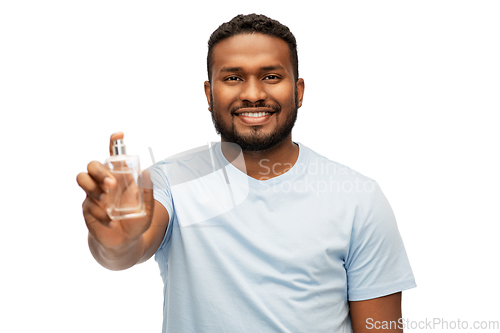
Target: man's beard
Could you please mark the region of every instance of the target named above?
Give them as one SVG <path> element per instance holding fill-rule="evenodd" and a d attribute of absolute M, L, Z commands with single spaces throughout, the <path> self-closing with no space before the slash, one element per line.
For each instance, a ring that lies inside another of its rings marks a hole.
<path fill-rule="evenodd" d="M 216 131 L 225 141 L 235 143 L 244 151 L 262 151 L 267 150 L 277 145 L 290 135 L 296 121 L 298 112 L 298 100 L 297 91 L 295 91 L 295 104 L 283 125 L 279 127 L 272 133 L 267 135 L 259 132 L 262 126 L 252 126 L 252 133 L 249 135 L 242 135 L 237 132 L 234 121 L 229 125 L 224 124 L 220 114 L 214 109 L 212 92 L 210 92 L 210 103 L 212 120 Z M 280 107 L 272 106 L 258 103 L 256 104 L 247 104 L 242 107 L 264 107 L 273 108 L 276 119 L 272 121 L 277 121 L 279 116 L 282 116 Z M 232 119 L 234 120 L 235 115 L 231 115 Z"/>

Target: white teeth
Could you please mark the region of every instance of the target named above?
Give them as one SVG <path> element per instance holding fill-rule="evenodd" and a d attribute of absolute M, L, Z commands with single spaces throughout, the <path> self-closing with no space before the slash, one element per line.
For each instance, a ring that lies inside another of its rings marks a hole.
<path fill-rule="evenodd" d="M 270 112 L 255 112 L 253 113 L 247 112 L 243 113 L 242 113 L 239 115 L 250 117 L 260 117 L 271 114 Z"/>

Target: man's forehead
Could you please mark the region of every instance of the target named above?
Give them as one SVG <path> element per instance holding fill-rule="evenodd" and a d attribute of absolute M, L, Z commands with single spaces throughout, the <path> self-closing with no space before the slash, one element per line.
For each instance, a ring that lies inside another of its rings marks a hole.
<path fill-rule="evenodd" d="M 212 62 L 213 70 L 218 71 L 230 69 L 235 69 L 242 70 L 256 67 L 265 69 L 265 67 L 275 67 L 275 69 L 284 69 L 289 70 L 292 68 L 288 44 L 283 40 L 279 38 L 258 33 L 252 34 L 241 34 L 233 36 L 223 40 L 214 46 L 212 57 Z"/>

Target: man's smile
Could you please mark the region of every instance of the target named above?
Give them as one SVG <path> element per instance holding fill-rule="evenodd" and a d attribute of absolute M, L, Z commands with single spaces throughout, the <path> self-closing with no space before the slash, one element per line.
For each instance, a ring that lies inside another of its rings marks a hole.
<path fill-rule="evenodd" d="M 245 112 L 243 113 L 237 114 L 236 117 L 239 121 L 246 125 L 264 125 L 271 121 L 272 116 L 273 118 L 274 113 L 268 112 Z"/>
<path fill-rule="evenodd" d="M 241 108 L 232 114 L 241 122 L 246 125 L 263 125 L 267 123 L 271 119 L 273 114 L 277 112 L 273 108 L 263 107 L 249 107 L 245 108 Z"/>

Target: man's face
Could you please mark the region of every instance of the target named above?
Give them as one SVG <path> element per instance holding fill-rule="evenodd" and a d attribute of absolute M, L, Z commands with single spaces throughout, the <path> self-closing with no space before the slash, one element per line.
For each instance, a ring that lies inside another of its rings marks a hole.
<path fill-rule="evenodd" d="M 257 151 L 269 149 L 290 136 L 297 116 L 297 109 L 301 106 L 304 89 L 304 83 L 301 78 L 295 83 L 288 45 L 285 41 L 275 37 L 256 33 L 237 35 L 221 41 L 214 47 L 212 55 L 212 73 L 211 84 L 205 81 L 205 90 L 216 131 L 220 134 L 223 141 L 237 143 L 244 151 Z"/>

